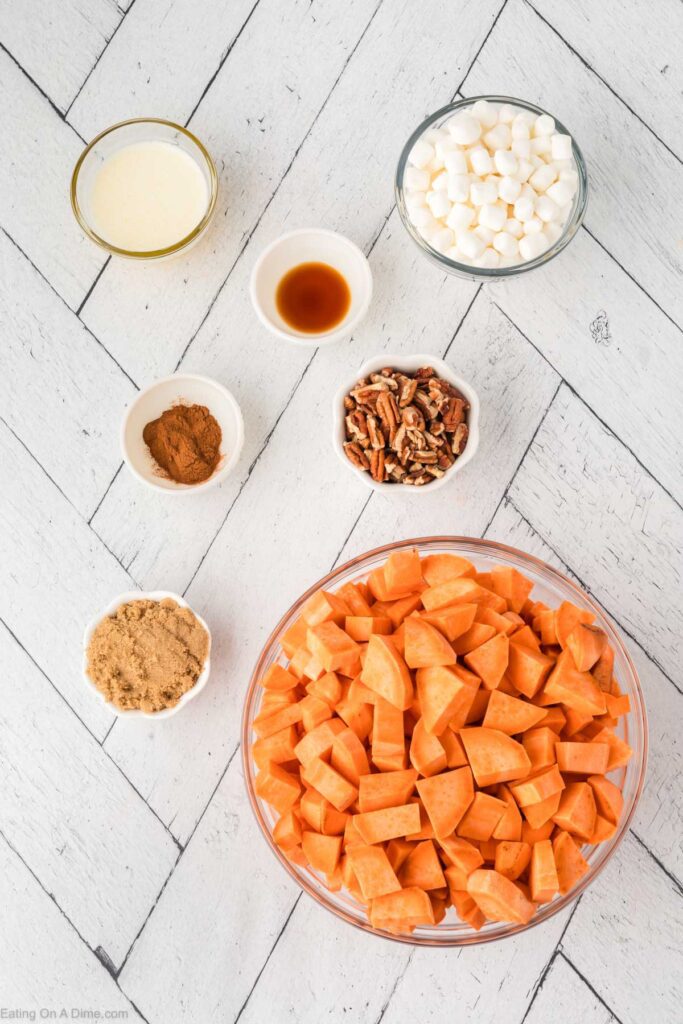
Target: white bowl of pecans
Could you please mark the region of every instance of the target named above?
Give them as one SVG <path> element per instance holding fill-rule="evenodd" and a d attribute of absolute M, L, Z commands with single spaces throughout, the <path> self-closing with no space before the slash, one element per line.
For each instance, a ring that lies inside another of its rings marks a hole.
<path fill-rule="evenodd" d="M 478 446 L 479 399 L 473 386 L 452 372 L 444 361 L 428 354 L 400 355 L 384 354 L 365 362 L 354 377 L 342 385 L 335 395 L 333 413 L 333 444 L 341 460 L 370 488 L 387 493 L 431 492 L 445 484 L 472 459 Z"/>

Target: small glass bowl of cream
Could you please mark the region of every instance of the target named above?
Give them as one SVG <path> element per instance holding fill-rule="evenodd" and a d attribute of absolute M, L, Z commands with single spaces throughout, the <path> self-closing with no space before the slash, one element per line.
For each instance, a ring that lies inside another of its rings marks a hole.
<path fill-rule="evenodd" d="M 74 214 L 84 232 L 97 244 L 112 254 L 142 260 L 163 259 L 186 249 L 196 241 L 208 225 L 216 206 L 218 181 L 214 162 L 203 144 L 185 128 L 165 119 L 137 118 L 116 124 L 97 135 L 82 152 L 73 171 L 71 183 L 71 201 Z"/>

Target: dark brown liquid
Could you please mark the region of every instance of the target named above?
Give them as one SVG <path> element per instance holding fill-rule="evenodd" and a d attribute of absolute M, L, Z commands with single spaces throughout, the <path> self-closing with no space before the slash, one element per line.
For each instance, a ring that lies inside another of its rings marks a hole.
<path fill-rule="evenodd" d="M 294 267 L 279 281 L 276 294 L 276 304 L 279 314 L 288 325 L 298 331 L 309 333 L 320 333 L 330 330 L 342 321 L 349 309 L 351 298 L 350 290 L 345 278 L 334 268 L 322 262 L 307 262 Z"/>

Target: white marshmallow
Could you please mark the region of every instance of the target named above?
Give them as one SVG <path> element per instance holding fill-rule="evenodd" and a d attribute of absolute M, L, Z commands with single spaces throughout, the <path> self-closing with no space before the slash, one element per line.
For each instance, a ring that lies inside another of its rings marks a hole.
<path fill-rule="evenodd" d="M 494 239 L 495 233 L 494 231 L 482 224 L 479 224 L 473 228 L 473 233 L 483 240 L 486 245 L 490 245 Z"/>
<path fill-rule="evenodd" d="M 457 203 L 452 206 L 447 218 L 447 224 L 457 235 L 471 226 L 475 219 L 475 210 L 471 207 L 462 203 Z"/>
<path fill-rule="evenodd" d="M 434 178 L 432 182 L 432 191 L 446 191 L 448 186 L 448 175 L 445 170 L 438 173 Z"/>
<path fill-rule="evenodd" d="M 432 174 L 437 173 L 443 169 L 445 165 L 443 159 L 439 155 L 435 153 L 435 157 L 430 162 L 425 169 L 429 171 L 431 175 Z"/>
<path fill-rule="evenodd" d="M 562 233 L 562 228 L 558 222 L 550 222 L 545 225 L 544 229 L 544 233 L 548 239 L 549 245 L 553 244 L 558 240 Z"/>
<path fill-rule="evenodd" d="M 520 221 L 514 218 L 507 218 L 503 226 L 503 230 L 507 233 L 518 239 L 523 235 L 523 227 Z"/>
<path fill-rule="evenodd" d="M 435 152 L 436 158 L 443 160 L 447 153 L 455 151 L 457 146 L 450 137 L 450 135 L 446 134 L 444 139 L 437 141 L 435 145 Z"/>
<path fill-rule="evenodd" d="M 480 138 L 481 134 L 481 125 L 477 119 L 468 114 L 462 114 L 449 122 L 448 129 L 453 140 L 460 145 L 466 146 L 470 146 Z"/>
<path fill-rule="evenodd" d="M 548 164 L 541 167 L 537 168 L 531 176 L 529 180 L 530 185 L 538 192 L 543 192 L 556 180 L 557 176 L 556 170 L 552 164 Z"/>
<path fill-rule="evenodd" d="M 499 267 L 508 267 L 518 265 L 521 261 L 520 256 L 510 257 L 504 257 L 500 256 Z"/>
<path fill-rule="evenodd" d="M 513 142 L 515 141 L 530 140 L 530 128 L 528 122 L 524 119 L 517 116 L 514 119 L 511 125 L 511 135 Z"/>
<path fill-rule="evenodd" d="M 573 195 L 578 187 L 578 173 L 573 169 L 561 169 L 559 173 L 559 180 L 567 184 L 571 190 Z"/>
<path fill-rule="evenodd" d="M 433 191 L 427 194 L 427 203 L 434 217 L 438 219 L 446 218 L 450 211 L 452 204 L 445 191 Z"/>
<path fill-rule="evenodd" d="M 465 257 L 470 260 L 477 258 L 482 255 L 486 247 L 484 241 L 477 235 L 473 232 L 465 231 L 458 236 L 458 246 Z"/>
<path fill-rule="evenodd" d="M 404 195 L 406 206 L 410 213 L 419 208 L 426 208 L 425 192 L 419 191 L 406 191 Z"/>
<path fill-rule="evenodd" d="M 515 155 L 508 150 L 499 149 L 494 152 L 494 162 L 497 170 L 501 176 L 514 176 L 518 168 L 518 161 Z"/>
<path fill-rule="evenodd" d="M 551 148 L 550 136 L 545 135 L 541 135 L 531 139 L 531 154 L 537 156 L 542 156 L 546 155 L 551 156 Z"/>
<path fill-rule="evenodd" d="M 408 159 L 413 166 L 419 168 L 423 168 L 433 160 L 435 153 L 433 146 L 421 138 L 414 145 L 410 152 Z"/>
<path fill-rule="evenodd" d="M 543 229 L 543 222 L 538 217 L 534 216 L 523 223 L 523 230 L 525 235 L 532 235 L 541 233 Z"/>
<path fill-rule="evenodd" d="M 564 206 L 573 199 L 574 191 L 567 181 L 561 179 L 554 183 L 547 189 L 545 194 L 553 200 L 560 207 Z"/>
<path fill-rule="evenodd" d="M 452 260 L 456 262 L 463 262 L 463 255 L 457 244 L 446 251 L 445 256 Z"/>
<path fill-rule="evenodd" d="M 480 176 L 485 176 L 493 171 L 494 165 L 490 155 L 485 147 L 478 146 L 469 151 L 469 162 L 474 173 Z"/>
<path fill-rule="evenodd" d="M 447 194 L 449 200 L 453 202 L 464 203 L 469 199 L 470 185 L 470 178 L 469 174 L 449 174 Z"/>
<path fill-rule="evenodd" d="M 430 244 L 438 231 L 439 231 L 440 227 L 439 223 L 431 217 L 431 221 L 418 227 L 418 231 L 423 238 Z"/>
<path fill-rule="evenodd" d="M 541 233 L 530 236 L 526 236 L 519 240 L 519 252 L 525 261 L 532 260 L 541 254 L 548 246 L 547 237 Z"/>
<path fill-rule="evenodd" d="M 531 154 L 531 140 L 527 138 L 528 139 L 513 139 L 511 146 L 512 153 L 519 159 L 528 160 Z"/>
<path fill-rule="evenodd" d="M 515 256 L 518 252 L 519 248 L 519 244 L 516 238 L 504 230 L 495 235 L 493 242 L 494 248 L 502 255 L 508 257 Z"/>
<path fill-rule="evenodd" d="M 526 196 L 520 196 L 514 204 L 514 216 L 518 221 L 523 223 L 531 220 L 534 214 L 534 201 Z"/>
<path fill-rule="evenodd" d="M 474 206 L 482 206 L 485 204 L 491 204 L 495 203 L 498 197 L 498 191 L 495 183 L 487 181 L 481 182 L 471 182 L 470 189 L 470 200 Z"/>
<path fill-rule="evenodd" d="M 549 136 L 553 134 L 555 130 L 555 123 L 553 118 L 547 114 L 542 114 L 534 121 L 533 131 L 534 137 L 541 136 Z"/>
<path fill-rule="evenodd" d="M 444 128 L 433 127 L 426 130 L 422 138 L 427 142 L 433 145 L 448 138 L 448 133 Z"/>
<path fill-rule="evenodd" d="M 520 195 L 522 186 L 521 182 L 512 177 L 502 177 L 498 186 L 498 195 L 505 203 L 514 204 Z"/>
<path fill-rule="evenodd" d="M 521 197 L 527 197 L 531 199 L 535 204 L 536 197 L 536 193 L 535 191 L 528 182 L 522 184 L 521 194 L 520 192 Z"/>
<path fill-rule="evenodd" d="M 535 212 L 538 217 L 545 223 L 558 220 L 560 212 L 560 208 L 558 204 L 545 193 L 537 199 Z"/>
<path fill-rule="evenodd" d="M 411 219 L 414 225 L 420 228 L 436 222 L 430 209 L 426 205 L 422 207 L 416 207 L 411 213 Z"/>
<path fill-rule="evenodd" d="M 515 118 L 516 114 L 515 108 L 508 104 L 503 104 L 498 111 L 498 121 L 503 124 L 511 124 Z"/>
<path fill-rule="evenodd" d="M 506 219 L 506 208 L 501 205 L 486 204 L 479 208 L 479 215 L 478 220 L 480 224 L 496 232 L 501 230 Z"/>
<path fill-rule="evenodd" d="M 526 182 L 535 169 L 533 164 L 528 160 L 523 158 L 519 160 L 518 170 L 515 176 L 516 179 L 522 183 Z"/>
<path fill-rule="evenodd" d="M 455 238 L 452 230 L 447 227 L 441 227 L 434 235 L 431 242 L 432 247 L 444 254 L 454 243 Z"/>
<path fill-rule="evenodd" d="M 449 174 L 466 174 L 468 171 L 467 159 L 465 154 L 460 148 L 446 153 L 444 157 L 444 165 Z"/>
<path fill-rule="evenodd" d="M 553 134 L 551 137 L 551 148 L 553 160 L 569 160 L 572 156 L 572 141 L 571 136 L 562 134 Z"/>
<path fill-rule="evenodd" d="M 486 100 L 478 100 L 473 106 L 471 112 L 472 116 L 478 120 L 482 126 L 488 129 L 494 126 L 497 122 L 499 118 L 499 114 L 495 107 Z"/>
<path fill-rule="evenodd" d="M 481 257 L 480 257 L 473 262 L 475 266 L 489 269 L 493 269 L 498 267 L 500 263 L 500 256 L 494 249 L 487 247 Z"/>
<path fill-rule="evenodd" d="M 499 149 L 507 149 L 511 141 L 511 133 L 508 125 L 499 123 L 484 135 L 484 141 L 488 147 L 493 152 Z"/>
<path fill-rule="evenodd" d="M 530 164 L 531 163 L 534 170 L 540 167 L 544 166 L 545 162 L 541 157 L 536 154 L 532 153 L 529 159 Z"/>
<path fill-rule="evenodd" d="M 427 170 L 414 167 L 406 167 L 404 178 L 404 184 L 407 189 L 421 191 L 425 191 L 429 188 L 430 180 L 430 176 Z"/>

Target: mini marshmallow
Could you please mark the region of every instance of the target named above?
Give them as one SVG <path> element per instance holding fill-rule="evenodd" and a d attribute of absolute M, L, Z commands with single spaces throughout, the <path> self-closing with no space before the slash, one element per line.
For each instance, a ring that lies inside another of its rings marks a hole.
<path fill-rule="evenodd" d="M 448 186 L 448 174 L 445 170 L 438 173 L 434 178 L 432 182 L 432 190 L 437 191 L 446 191 Z"/>
<path fill-rule="evenodd" d="M 518 161 L 515 155 L 508 150 L 499 149 L 494 152 L 494 162 L 497 170 L 501 176 L 514 176 L 518 168 Z"/>
<path fill-rule="evenodd" d="M 534 216 L 523 223 L 523 230 L 525 235 L 532 235 L 541 233 L 543 229 L 543 222 L 538 217 Z"/>
<path fill-rule="evenodd" d="M 547 189 L 545 195 L 550 197 L 560 208 L 570 202 L 574 195 L 574 191 L 568 182 L 561 179 L 554 183 Z"/>
<path fill-rule="evenodd" d="M 493 246 L 500 254 L 506 257 L 511 257 L 516 255 L 519 250 L 519 244 L 516 238 L 507 232 L 501 231 L 493 238 Z"/>
<path fill-rule="evenodd" d="M 451 137 L 457 144 L 465 146 L 470 146 L 480 138 L 481 134 L 481 126 L 478 120 L 472 116 L 467 114 L 463 114 L 449 122 L 448 127 Z"/>
<path fill-rule="evenodd" d="M 493 269 L 498 267 L 500 263 L 500 256 L 494 249 L 487 247 L 481 257 L 480 257 L 473 262 L 475 266 L 489 269 Z"/>
<path fill-rule="evenodd" d="M 449 200 L 453 202 L 463 203 L 468 200 L 470 191 L 470 178 L 469 174 L 449 174 L 447 194 Z"/>
<path fill-rule="evenodd" d="M 514 121 L 516 114 L 515 108 L 508 104 L 503 104 L 498 111 L 498 121 L 502 124 L 510 124 Z"/>
<path fill-rule="evenodd" d="M 416 190 L 425 192 L 429 187 L 430 183 L 430 176 L 427 170 L 414 167 L 406 167 L 404 179 L 405 187 L 411 190 Z"/>
<path fill-rule="evenodd" d="M 473 105 L 471 113 L 473 117 L 477 119 L 482 126 L 487 129 L 491 128 L 499 121 L 499 113 L 494 106 L 485 100 L 479 100 Z"/>
<path fill-rule="evenodd" d="M 484 141 L 488 147 L 492 152 L 499 149 L 507 149 L 511 141 L 511 134 L 510 129 L 507 124 L 503 124 L 499 123 L 484 135 Z"/>
<path fill-rule="evenodd" d="M 454 244 L 455 238 L 453 231 L 447 227 L 441 227 L 434 235 L 430 244 L 439 252 L 444 253 Z"/>
<path fill-rule="evenodd" d="M 541 233 L 531 236 L 526 236 L 519 240 L 519 251 L 524 260 L 531 260 L 539 256 L 548 246 L 548 241 L 545 235 Z"/>
<path fill-rule="evenodd" d="M 469 161 L 473 172 L 480 176 L 484 176 L 492 172 L 494 165 L 490 155 L 485 147 L 478 146 L 469 151 Z"/>
<path fill-rule="evenodd" d="M 532 153 L 529 159 L 530 164 L 531 163 L 534 170 L 540 167 L 544 166 L 545 162 L 539 155 Z"/>
<path fill-rule="evenodd" d="M 573 169 L 562 169 L 559 173 L 559 180 L 567 184 L 571 190 L 573 195 L 578 187 L 578 173 Z"/>
<path fill-rule="evenodd" d="M 495 233 L 494 231 L 482 224 L 479 224 L 473 228 L 473 233 L 483 240 L 486 245 L 490 245 L 494 239 Z"/>
<path fill-rule="evenodd" d="M 524 184 L 523 182 L 520 196 L 530 198 L 534 203 L 536 199 L 536 193 L 529 183 L 525 182 Z"/>
<path fill-rule="evenodd" d="M 511 177 L 502 177 L 498 186 L 498 195 L 506 204 L 514 204 L 520 195 L 522 187 L 521 182 Z"/>
<path fill-rule="evenodd" d="M 471 226 L 475 219 L 475 210 L 471 207 L 462 203 L 455 203 L 452 207 L 448 215 L 446 223 L 457 235 Z"/>
<path fill-rule="evenodd" d="M 418 139 L 410 152 L 408 159 L 413 166 L 419 168 L 423 168 L 432 161 L 435 155 L 435 150 L 430 144 L 422 139 Z"/>
<path fill-rule="evenodd" d="M 511 136 L 513 141 L 525 141 L 530 139 L 530 128 L 527 121 L 518 117 L 515 117 L 511 125 Z"/>
<path fill-rule="evenodd" d="M 452 140 L 448 134 L 446 137 L 436 142 L 435 147 L 435 155 L 437 159 L 444 160 L 447 154 L 456 150 L 457 146 Z"/>
<path fill-rule="evenodd" d="M 423 139 L 430 144 L 435 146 L 437 142 L 442 141 L 448 138 L 448 134 L 446 130 L 442 128 L 433 127 L 426 130 L 423 136 Z"/>
<path fill-rule="evenodd" d="M 533 127 L 533 133 L 534 137 L 543 136 L 549 136 L 553 134 L 555 130 L 555 123 L 553 118 L 547 114 L 543 114 L 536 118 Z"/>
<path fill-rule="evenodd" d="M 470 200 L 474 206 L 482 206 L 485 204 L 491 204 L 495 203 L 498 197 L 498 193 L 497 188 L 494 182 L 483 181 L 485 182 L 473 182 L 470 186 Z"/>
<path fill-rule="evenodd" d="M 551 148 L 550 136 L 542 135 L 531 139 L 531 154 L 537 156 L 551 155 L 552 146 Z"/>
<path fill-rule="evenodd" d="M 544 192 L 557 178 L 556 170 L 552 164 L 548 164 L 538 168 L 534 171 L 529 180 L 530 185 L 534 188 L 536 192 Z"/>
<path fill-rule="evenodd" d="M 534 201 L 528 197 L 524 196 L 520 196 L 514 204 L 514 216 L 518 221 L 523 223 L 532 220 L 534 213 Z"/>
<path fill-rule="evenodd" d="M 427 203 L 434 217 L 438 219 L 446 218 L 450 212 L 452 204 L 445 191 L 433 191 L 427 194 Z"/>
<path fill-rule="evenodd" d="M 519 159 L 528 160 L 531 154 L 531 140 L 527 138 L 528 139 L 513 139 L 511 146 L 512 153 Z"/>
<path fill-rule="evenodd" d="M 522 183 L 526 182 L 535 169 L 533 164 L 528 160 L 523 158 L 519 160 L 517 173 L 516 173 L 515 178 Z"/>
<path fill-rule="evenodd" d="M 420 191 L 406 191 L 404 194 L 405 201 L 407 209 L 411 212 L 419 208 L 426 208 L 425 193 Z"/>
<path fill-rule="evenodd" d="M 419 228 L 427 226 L 433 222 L 436 226 L 436 222 L 430 209 L 426 205 L 422 207 L 416 207 L 411 214 L 412 223 Z"/>
<path fill-rule="evenodd" d="M 486 247 L 484 241 L 473 232 L 465 231 L 458 236 L 458 245 L 464 257 L 470 260 L 476 259 L 482 255 Z"/>
<path fill-rule="evenodd" d="M 523 235 L 523 226 L 516 218 L 508 218 L 503 225 L 503 230 L 507 233 L 518 239 Z"/>
<path fill-rule="evenodd" d="M 431 218 L 430 222 L 422 225 L 418 227 L 418 231 L 423 238 L 430 244 L 433 239 L 440 228 L 439 223 L 433 218 Z"/>
<path fill-rule="evenodd" d="M 449 174 L 467 174 L 468 170 L 467 159 L 465 154 L 462 150 L 458 149 L 446 153 L 444 157 L 444 165 Z"/>
<path fill-rule="evenodd" d="M 551 148 L 553 160 L 569 160 L 572 156 L 572 141 L 571 136 L 562 134 L 553 134 L 551 137 Z"/>
<path fill-rule="evenodd" d="M 452 260 L 456 262 L 463 262 L 463 255 L 457 244 L 446 251 L 445 256 Z"/>
<path fill-rule="evenodd" d="M 550 198 L 547 194 L 543 194 L 537 199 L 535 212 L 538 218 L 545 223 L 558 220 L 560 212 L 560 206 Z"/>
<path fill-rule="evenodd" d="M 562 233 L 562 229 L 558 222 L 550 222 L 545 225 L 544 229 L 544 233 L 548 239 L 549 245 L 554 244 L 560 237 Z"/>
<path fill-rule="evenodd" d="M 478 220 L 479 224 L 496 232 L 501 230 L 506 219 L 506 209 L 501 205 L 485 204 L 480 207 Z"/>

